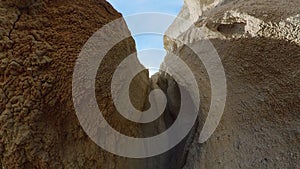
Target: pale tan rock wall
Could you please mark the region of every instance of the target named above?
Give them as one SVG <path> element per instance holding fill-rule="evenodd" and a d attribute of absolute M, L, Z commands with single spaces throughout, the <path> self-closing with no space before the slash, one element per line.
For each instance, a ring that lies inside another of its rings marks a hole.
<path fill-rule="evenodd" d="M 199 115 L 199 127 L 190 148 L 186 149 L 188 154 L 184 169 L 197 169 L 220 168 L 224 169 L 243 168 L 299 168 L 300 148 L 300 104 L 299 100 L 300 84 L 299 67 L 300 63 L 299 28 L 299 13 L 300 2 L 296 0 L 281 1 L 277 0 L 242 0 L 227 3 L 203 12 L 195 23 L 197 28 L 203 31 L 198 31 L 194 28 L 190 28 L 185 32 L 178 36 L 179 40 L 165 39 L 166 49 L 177 54 L 188 64 L 195 74 L 200 87 L 201 99 L 201 111 Z M 211 97 L 211 87 L 205 67 L 193 53 L 183 43 L 194 43 L 199 40 L 203 39 L 203 33 L 213 44 L 219 54 L 225 70 L 227 81 L 227 100 L 225 110 L 221 121 L 217 129 L 209 140 L 203 144 L 198 143 L 199 134 L 206 119 Z M 171 26 L 170 30 L 176 30 L 178 23 Z M 166 64 L 172 55 L 168 55 L 165 60 Z M 187 81 L 186 88 L 190 88 Z M 176 69 L 180 72 L 180 68 Z"/>

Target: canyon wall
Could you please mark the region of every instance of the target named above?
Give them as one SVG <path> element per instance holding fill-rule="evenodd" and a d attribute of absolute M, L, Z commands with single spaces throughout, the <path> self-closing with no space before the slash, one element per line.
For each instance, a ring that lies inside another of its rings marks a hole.
<path fill-rule="evenodd" d="M 171 69 L 180 73 L 180 68 L 170 61 L 174 53 L 186 62 L 194 73 L 200 88 L 201 100 L 200 110 L 196 132 L 190 145 L 186 145 L 185 150 L 188 154 L 183 169 L 232 168 L 299 168 L 300 152 L 300 95 L 300 76 L 299 72 L 300 58 L 300 24 L 299 10 L 300 6 L 300 1 L 296 0 L 281 1 L 277 0 L 258 0 L 218 1 L 187 0 L 179 16 L 193 22 L 193 26 L 183 28 L 180 19 L 176 20 L 167 32 L 178 34 L 177 39 L 172 39 L 166 35 L 165 40 L 165 48 L 169 52 L 162 66 Z M 205 67 L 196 55 L 186 44 L 197 44 L 197 41 L 209 39 L 219 55 L 224 67 L 227 81 L 227 99 L 224 114 L 216 130 L 208 141 L 202 144 L 198 142 L 199 136 L 207 116 L 211 101 L 211 84 Z M 180 84 L 189 89 L 189 81 Z M 185 30 L 184 32 L 176 32 L 176 30 Z M 175 103 L 179 98 L 173 98 Z M 169 86 L 170 90 L 174 87 Z"/>
<path fill-rule="evenodd" d="M 79 123 L 72 103 L 72 75 L 75 62 L 83 46 L 92 34 L 109 22 L 121 17 L 121 14 L 114 10 L 112 6 L 103 0 L 81 0 L 77 1 L 71 0 L 58 1 L 44 0 L 6 0 L 0 2 L 0 101 L 0 168 L 6 169 L 11 168 L 22 168 L 27 169 L 32 168 L 97 168 L 108 169 L 131 168 L 144 168 L 140 160 L 131 160 L 111 154 L 103 150 L 86 135 Z M 96 86 L 97 97 L 100 109 L 106 110 L 104 113 L 107 120 L 114 119 L 111 124 L 121 132 L 134 136 L 142 133 L 137 125 L 129 122 L 120 117 L 114 107 L 110 93 L 110 82 L 115 69 L 124 58 L 136 51 L 133 38 L 128 38 L 116 45 L 107 55 L 98 71 L 97 79 Z M 136 86 L 132 94 L 136 100 L 133 104 L 139 109 L 143 109 L 145 100 L 149 85 L 148 72 L 141 72 L 132 85 Z M 135 64 L 140 64 L 137 59 Z"/>
<path fill-rule="evenodd" d="M 200 110 L 197 121 L 190 133 L 179 145 L 164 154 L 152 158 L 142 159 L 131 159 L 114 155 L 102 149 L 87 136 L 80 125 L 73 106 L 72 95 L 72 75 L 76 60 L 83 46 L 96 31 L 108 23 L 123 16 L 104 0 L 66 0 L 62 1 L 42 0 L 2 0 L 0 4 L 0 153 L 0 168 L 66 168 L 133 169 L 194 169 L 273 168 L 299 168 L 300 152 L 300 79 L 299 75 L 300 55 L 300 31 L 299 0 L 288 0 L 283 2 L 279 0 L 186 0 L 179 16 L 190 22 L 190 26 L 182 23 L 180 19 L 176 19 L 167 32 L 177 36 L 176 40 L 165 35 L 165 47 L 168 53 L 162 66 L 179 74 L 183 71 L 171 58 L 175 54 L 185 61 L 195 75 L 200 91 L 201 99 Z M 95 89 L 98 105 L 105 118 L 114 129 L 126 135 L 136 137 L 148 137 L 156 135 L 168 129 L 176 120 L 180 106 L 179 85 L 189 91 L 191 86 L 184 73 L 183 79 L 176 83 L 174 79 L 165 72 L 161 72 L 149 79 L 147 71 L 140 72 L 130 84 L 130 98 L 135 108 L 142 111 L 149 108 L 148 93 L 154 89 L 162 89 L 168 98 L 167 107 L 163 115 L 151 124 L 139 124 L 131 122 L 120 115 L 116 109 L 111 94 L 112 77 L 119 64 L 129 55 L 136 52 L 134 39 L 128 38 L 120 42 L 109 51 L 99 66 L 95 84 L 85 86 L 95 85 Z M 204 143 L 199 143 L 199 137 L 210 107 L 212 95 L 211 84 L 206 68 L 196 55 L 188 46 L 207 39 L 211 42 L 223 63 L 227 82 L 227 92 L 225 110 L 219 125 L 211 137 Z M 136 57 L 129 67 L 141 66 Z M 76 93 L 76 97 L 82 100 L 87 98 L 80 98 L 82 93 Z M 110 33 L 116 33 L 112 29 Z M 84 88 L 79 91 L 85 92 Z"/>

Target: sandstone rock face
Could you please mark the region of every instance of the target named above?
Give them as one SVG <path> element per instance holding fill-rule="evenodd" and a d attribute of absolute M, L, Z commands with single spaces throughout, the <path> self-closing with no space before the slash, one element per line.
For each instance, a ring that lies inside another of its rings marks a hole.
<path fill-rule="evenodd" d="M 174 32 L 178 27 L 178 30 L 187 29 L 184 33 L 178 33 L 178 40 L 165 37 L 165 46 L 168 51 L 176 54 L 187 63 L 194 73 L 200 87 L 201 101 L 198 126 L 192 142 L 185 150 L 188 154 L 183 169 L 231 168 L 299 168 L 300 152 L 300 101 L 299 97 L 300 89 L 300 76 L 299 72 L 300 58 L 300 35 L 299 14 L 300 2 L 296 0 L 281 1 L 277 0 L 266 0 L 212 1 L 191 0 L 186 2 L 180 16 L 193 22 L 197 27 L 183 28 L 177 20 L 167 32 Z M 204 65 L 184 43 L 191 44 L 204 39 L 204 36 L 210 40 L 219 54 L 225 70 L 227 81 L 227 100 L 225 110 L 220 124 L 210 139 L 205 144 L 199 144 L 198 139 L 207 115 L 210 103 L 211 93 L 211 85 Z M 167 55 L 163 65 L 181 71 L 179 67 L 173 66 L 177 63 L 169 63 L 171 55 Z M 189 89 L 188 82 L 182 85 Z M 169 81 L 168 77 L 164 78 Z"/>
<path fill-rule="evenodd" d="M 117 157 L 103 150 L 90 140 L 79 124 L 72 104 L 72 74 L 76 59 L 82 47 L 91 35 L 104 25 L 113 20 L 122 17 L 105 0 L 81 0 L 77 1 L 69 0 L 59 1 L 37 0 L 5 0 L 0 2 L 0 103 L 0 168 L 57 168 L 99 168 L 106 169 L 129 168 L 141 168 L 141 161 Z M 114 118 L 112 125 L 123 132 L 133 136 L 140 133 L 136 124 L 120 123 L 117 118 L 110 94 L 110 80 L 116 66 L 128 55 L 135 52 L 135 43 L 131 37 L 121 42 L 108 53 L 99 71 L 97 81 L 96 86 L 98 103 L 100 108 L 106 108 L 104 112 L 108 119 Z M 133 83 L 135 90 L 132 94 L 138 101 L 134 101 L 136 108 L 143 109 L 149 82 L 147 72 L 141 72 Z M 127 125 L 122 127 L 121 124 Z"/>
<path fill-rule="evenodd" d="M 72 103 L 72 76 L 74 65 L 82 47 L 93 33 L 111 21 L 121 17 L 105 0 L 54 1 L 44 0 L 2 0 L 0 4 L 0 154 L 0 168 L 55 168 L 144 169 L 201 169 L 268 168 L 272 169 L 290 168 L 297 169 L 300 158 L 300 79 L 299 75 L 300 55 L 300 31 L 299 0 L 221 0 L 186 0 L 179 16 L 189 21 L 190 25 L 181 23 L 180 19 L 176 20 L 167 32 L 177 36 L 177 40 L 165 36 L 165 47 L 169 53 L 162 66 L 181 73 L 182 69 L 172 62 L 173 52 L 186 62 L 193 72 L 200 88 L 201 102 L 198 120 L 189 136 L 173 149 L 157 157 L 145 159 L 130 159 L 116 156 L 103 150 L 88 137 L 80 126 Z M 142 111 L 149 108 L 148 97 L 150 90 L 161 88 L 167 96 L 167 107 L 163 116 L 150 124 L 139 124 L 131 122 L 120 115 L 115 108 L 111 93 L 112 76 L 120 63 L 128 56 L 136 51 L 133 39 L 127 37 L 108 52 L 98 70 L 95 86 L 98 106 L 111 126 L 119 132 L 129 136 L 140 137 L 148 137 L 156 135 L 168 129 L 176 120 L 180 103 L 179 85 L 189 90 L 189 80 L 184 78 L 176 83 L 173 78 L 163 71 L 149 79 L 147 71 L 140 72 L 130 84 L 130 97 L 134 107 Z M 205 144 L 198 144 L 198 138 L 206 119 L 211 99 L 211 85 L 205 66 L 185 44 L 193 44 L 202 39 L 209 39 L 218 53 L 225 69 L 227 81 L 227 100 L 225 110 L 221 121 L 211 138 Z M 136 58 L 129 66 L 140 64 Z M 122 85 L 115 87 L 123 91 Z"/>

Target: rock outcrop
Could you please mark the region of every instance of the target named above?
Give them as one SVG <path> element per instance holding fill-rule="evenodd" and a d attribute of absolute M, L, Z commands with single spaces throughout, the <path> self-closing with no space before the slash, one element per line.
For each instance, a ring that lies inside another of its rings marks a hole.
<path fill-rule="evenodd" d="M 0 123 L 0 168 L 22 168 L 26 169 L 33 168 L 99 168 L 106 169 L 129 168 L 140 168 L 144 165 L 138 160 L 131 160 L 113 155 L 103 150 L 89 139 L 78 122 L 72 101 L 72 75 L 75 62 L 84 44 L 96 31 L 109 22 L 121 17 L 121 14 L 114 10 L 110 4 L 103 0 L 81 0 L 77 1 L 69 0 L 59 1 L 37 0 L 5 0 L 0 2 Z M 108 119 L 114 118 L 111 124 L 117 129 L 129 135 L 137 135 L 141 132 L 137 125 L 125 121 L 118 117 L 110 95 L 110 82 L 117 65 L 126 57 L 136 51 L 134 42 L 132 38 L 128 38 L 118 44 L 107 54 L 99 71 L 97 80 L 96 87 L 99 107 L 106 110 L 105 114 Z M 136 87 L 133 95 L 138 101 L 134 102 L 137 108 L 143 109 L 144 103 L 148 89 L 149 81 L 147 72 L 142 72 L 132 84 Z"/>
<path fill-rule="evenodd" d="M 168 32 L 186 29 L 184 33 L 177 32 L 178 36 L 177 40 L 165 36 L 165 46 L 168 51 L 177 55 L 188 64 L 195 74 L 200 87 L 201 101 L 199 117 L 199 122 L 196 133 L 193 137 L 193 142 L 186 148 L 187 156 L 183 169 L 229 168 L 299 168 L 300 152 L 300 101 L 299 97 L 300 89 L 300 76 L 299 72 L 300 58 L 300 37 L 299 12 L 300 2 L 296 0 L 281 1 L 277 0 L 258 0 L 218 1 L 187 0 L 179 16 L 193 22 L 195 26 L 182 28 L 182 24 L 177 19 Z M 202 145 L 198 141 L 200 132 L 206 119 L 211 97 L 211 85 L 205 67 L 199 59 L 184 43 L 191 44 L 208 38 L 213 44 L 221 59 L 225 70 L 227 81 L 227 98 L 225 110 L 221 122 L 210 139 Z M 175 67 L 175 71 L 181 72 L 179 67 L 172 66 L 168 59 L 173 56 L 167 55 L 164 66 Z M 189 88 L 187 81 L 185 88 Z"/>
<path fill-rule="evenodd" d="M 1 0 L 0 5 L 0 159 L 0 168 L 58 168 L 141 169 L 164 169 L 273 168 L 299 168 L 300 152 L 300 74 L 299 70 L 300 60 L 300 18 L 299 14 L 300 4 L 299 0 L 205 0 L 186 0 L 179 16 L 192 24 L 182 24 L 180 19 L 175 20 L 167 32 L 177 36 L 177 40 L 165 36 L 165 47 L 168 52 L 162 67 L 181 73 L 181 68 L 171 61 L 172 53 L 178 55 L 191 69 L 199 86 L 201 101 L 198 119 L 190 133 L 179 145 L 164 154 L 152 158 L 142 159 L 131 159 L 117 156 L 103 150 L 86 135 L 79 123 L 72 103 L 72 75 L 76 60 L 84 44 L 97 30 L 110 22 L 122 16 L 104 0 L 67 0 L 61 1 L 39 0 Z M 106 119 L 113 128 L 123 134 L 136 137 L 150 137 L 162 132 L 169 128 L 177 118 L 180 102 L 179 86 L 189 91 L 189 81 L 184 79 L 178 83 L 167 73 L 161 72 L 149 79 L 147 71 L 140 72 L 130 84 L 130 98 L 135 108 L 142 110 L 149 108 L 148 94 L 151 90 L 161 88 L 167 96 L 167 106 L 163 116 L 150 124 L 140 124 L 128 121 L 116 110 L 111 93 L 112 76 L 120 63 L 128 56 L 136 51 L 133 38 L 126 38 L 109 51 L 99 67 L 95 85 L 95 89 L 98 105 Z M 200 40 L 210 40 L 219 55 L 225 70 L 227 81 L 227 98 L 225 110 L 219 125 L 208 141 L 202 144 L 198 142 L 199 136 L 207 117 L 211 102 L 211 84 L 205 66 L 186 44 L 195 44 Z M 140 64 L 136 57 L 132 65 Z"/>

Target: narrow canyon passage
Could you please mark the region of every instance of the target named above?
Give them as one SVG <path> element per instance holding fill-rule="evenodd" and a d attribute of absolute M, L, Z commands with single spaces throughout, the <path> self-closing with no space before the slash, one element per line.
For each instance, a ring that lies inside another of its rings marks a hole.
<path fill-rule="evenodd" d="M 158 119 L 153 122 L 141 126 L 143 137 L 151 137 L 160 134 L 170 128 L 177 119 L 181 104 L 181 96 L 178 85 L 174 79 L 169 75 L 165 72 L 159 72 L 152 76 L 149 80 L 150 80 L 149 91 L 156 89 L 162 90 L 165 94 L 167 98 L 167 103 L 166 108 L 163 113 Z M 185 138 L 176 146 L 167 152 L 161 155 L 146 160 L 148 164 L 147 168 L 152 169 L 181 169 L 185 165 L 187 156 L 187 152 L 191 144 L 192 140 L 194 140 L 196 136 L 196 131 L 197 121 L 193 128 Z M 145 106 L 146 110 L 150 105 L 146 97 L 146 102 Z M 191 97 L 189 102 L 192 102 Z M 150 106 L 156 106 L 155 104 Z M 161 104 L 160 102 L 156 104 Z M 153 102 L 156 103 L 156 101 Z"/>
<path fill-rule="evenodd" d="M 135 75 L 132 68 L 145 68 L 139 60 L 138 51 L 140 47 L 136 38 L 128 36 L 106 51 L 105 47 L 120 38 L 118 31 L 130 35 L 129 26 L 122 20 L 121 25 L 104 31 L 104 35 L 95 33 L 106 28 L 108 24 L 125 16 L 104 0 L 0 0 L 0 169 L 7 169 L 139 169 L 280 169 L 284 168 L 299 169 L 300 153 L 300 31 L 299 0 L 185 0 L 183 4 L 176 4 L 178 16 L 187 20 L 193 24 L 183 24 L 180 19 L 174 19 L 164 34 L 170 33 L 176 37 L 166 36 L 160 38 L 160 50 L 166 50 L 162 64 L 158 66 L 159 73 L 150 77 L 147 69 Z M 129 85 L 129 99 L 136 110 L 145 111 L 152 107 L 159 107 L 160 101 L 155 96 L 151 97 L 151 91 L 161 89 L 166 97 L 166 108 L 159 118 L 150 123 L 137 123 L 127 119 L 120 112 L 115 101 L 120 101 L 113 96 L 127 90 Z M 176 125 L 181 126 L 177 131 L 186 131 L 186 125 L 193 125 L 187 136 L 182 141 L 178 135 L 164 135 L 164 140 L 149 148 L 141 144 L 137 140 L 158 135 Z M 203 144 L 199 138 L 210 114 L 210 110 L 224 104 L 225 107 L 221 118 L 210 125 L 215 129 Z M 195 114 L 187 112 L 182 115 L 186 121 L 177 124 L 182 101 L 189 103 L 186 107 L 197 110 L 196 122 L 186 123 Z M 162 152 L 176 139 L 181 141 L 178 145 L 162 154 L 144 158 L 132 158 L 140 147 L 145 153 L 141 155 L 155 154 L 156 150 Z M 226 83 L 212 80 L 225 78 L 221 76 L 211 76 L 210 72 L 221 68 L 212 61 L 216 53 L 224 69 Z M 109 127 L 131 139 L 131 142 L 124 142 L 102 131 Z M 126 66 L 117 82 L 113 84 L 114 74 L 121 64 L 132 54 L 132 59 Z M 213 66 L 207 66 L 188 45 L 199 47 L 201 56 L 209 53 L 207 61 Z M 190 68 L 194 78 L 185 73 L 185 68 L 174 59 L 174 53 Z M 98 65 L 94 66 L 97 61 L 88 59 L 101 53 L 106 53 Z M 213 98 L 224 98 L 224 93 L 215 92 L 215 88 L 226 89 L 225 102 Z M 128 86 L 123 84 L 127 78 L 135 76 Z M 194 92 L 194 81 L 198 86 L 199 92 Z M 193 102 L 199 93 L 201 102 Z M 127 6 L 132 6 L 131 2 L 121 1 Z M 214 50 L 204 44 L 209 41 Z M 171 71 L 184 73 L 177 76 Z M 107 146 L 115 151 L 107 151 Z M 170 1 L 167 5 L 165 9 L 169 9 Z M 121 152 L 124 156 L 114 153 Z M 91 40 L 94 44 L 88 45 Z M 165 70 L 170 70 L 168 75 Z M 88 121 L 92 116 L 92 122 Z"/>

